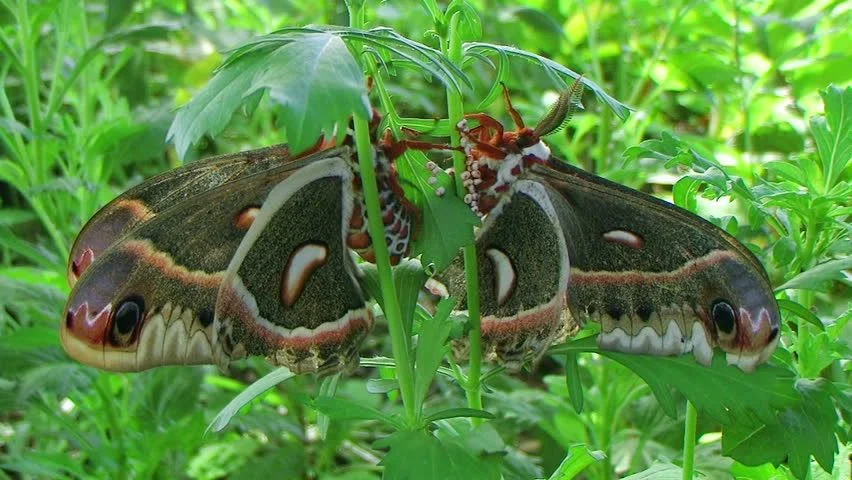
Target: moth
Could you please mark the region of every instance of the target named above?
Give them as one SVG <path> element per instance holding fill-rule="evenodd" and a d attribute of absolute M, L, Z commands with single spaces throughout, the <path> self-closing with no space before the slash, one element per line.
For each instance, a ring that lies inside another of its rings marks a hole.
<path fill-rule="evenodd" d="M 583 89 L 579 81 L 564 94 L 535 128 L 526 127 L 504 88 L 505 104 L 517 128 L 508 131 L 499 121 L 483 113 L 468 115 L 458 126 L 466 156 L 466 169 L 461 175 L 468 192 L 464 200 L 485 219 L 477 237 L 482 333 L 486 354 L 516 369 L 530 355 L 537 357 L 574 326 L 590 321 L 600 323 L 601 331 L 597 339 L 599 348 L 637 354 L 676 355 L 692 352 L 699 363 L 709 365 L 715 346 L 725 351 L 727 362 L 749 372 L 769 358 L 777 345 L 779 330 L 779 311 L 765 270 L 755 256 L 731 235 L 707 221 L 679 207 L 575 168 L 554 157 L 542 138 L 565 125 Z M 464 276 L 459 258 L 433 289 L 464 298 Z"/>
<path fill-rule="evenodd" d="M 125 192 L 100 210 L 83 228 L 71 250 L 67 275 L 73 288 L 66 305 L 60 336 L 65 350 L 78 361 L 106 370 L 136 371 L 167 364 L 217 364 L 225 368 L 231 360 L 259 354 L 296 372 L 333 372 L 354 364 L 358 346 L 374 323 L 351 251 L 371 260 L 373 243 L 367 232 L 365 212 L 354 149 L 348 141 L 337 147 L 318 144 L 314 152 L 293 157 L 284 145 L 215 158 L 186 165 L 153 178 Z M 374 153 L 387 244 L 394 261 L 406 255 L 415 232 L 413 207 L 402 199 L 389 156 L 401 152 L 397 145 L 379 144 Z"/>

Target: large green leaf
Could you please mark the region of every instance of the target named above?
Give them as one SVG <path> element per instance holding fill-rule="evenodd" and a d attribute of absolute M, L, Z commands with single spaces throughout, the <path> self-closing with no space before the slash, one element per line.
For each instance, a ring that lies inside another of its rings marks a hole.
<path fill-rule="evenodd" d="M 299 152 L 314 144 L 322 134 L 331 135 L 336 125 L 338 134 L 344 133 L 349 118 L 354 114 L 369 118 L 370 108 L 367 97 L 366 80 L 359 66 L 342 41 L 335 36 L 323 33 L 291 35 L 275 43 L 253 43 L 232 53 L 210 83 L 179 111 L 168 133 L 168 139 L 174 139 L 178 153 L 181 157 L 185 156 L 190 146 L 207 133 L 216 135 L 227 125 L 231 117 L 239 107 L 262 92 L 268 92 L 271 99 L 284 106 L 283 122 L 292 151 Z"/>
<path fill-rule="evenodd" d="M 672 417 L 676 412 L 671 389 L 677 389 L 699 409 L 704 411 L 723 426 L 723 446 L 725 453 L 739 461 L 750 465 L 771 462 L 777 465 L 786 459 L 797 478 L 802 478 L 811 454 L 823 468 L 830 471 L 836 449 L 834 430 L 837 420 L 831 393 L 835 391 L 823 380 L 796 379 L 791 371 L 772 365 L 763 365 L 750 374 L 726 364 L 725 356 L 717 352 L 711 365 L 707 367 L 697 364 L 691 356 L 658 357 L 597 350 L 593 336 L 551 348 L 550 353 L 561 354 L 571 351 L 595 351 L 628 367 L 645 380 L 655 395 L 662 408 Z"/>
<path fill-rule="evenodd" d="M 839 449 L 833 432 L 837 421 L 837 417 L 831 397 L 828 392 L 827 383 L 823 378 L 815 381 L 799 380 L 796 385 L 796 390 L 800 393 L 802 400 L 796 404 L 785 408 L 777 413 L 776 421 L 768 424 L 734 422 L 723 426 L 722 444 L 724 453 L 747 465 L 757 465 L 770 462 L 776 465 L 786 460 L 792 472 L 799 478 L 805 478 L 809 467 L 809 459 L 812 454 L 822 468 L 830 472 L 833 468 L 834 456 Z"/>

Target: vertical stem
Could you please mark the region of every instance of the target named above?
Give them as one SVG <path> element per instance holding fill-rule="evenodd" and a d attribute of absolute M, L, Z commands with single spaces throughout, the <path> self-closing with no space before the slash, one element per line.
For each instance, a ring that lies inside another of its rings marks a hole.
<path fill-rule="evenodd" d="M 387 321 L 392 344 L 392 350 L 396 365 L 395 370 L 407 421 L 411 425 L 415 425 L 419 419 L 420 409 L 415 401 L 414 390 L 414 371 L 411 356 L 411 343 L 403 326 L 401 310 L 395 288 L 388 249 L 384 239 L 384 226 L 382 219 L 377 183 L 374 168 L 374 152 L 367 119 L 354 115 L 353 119 L 357 153 L 367 215 L 368 228 L 371 238 L 379 240 L 372 242 L 383 300 L 382 307 Z M 354 28 L 362 28 L 364 22 L 361 2 L 346 1 L 350 17 L 350 25 Z M 374 71 L 375 67 L 371 63 L 369 70 Z"/>
<path fill-rule="evenodd" d="M 466 283 L 468 287 L 467 294 L 467 301 L 470 329 L 468 337 L 470 347 L 468 380 L 465 385 L 468 407 L 475 409 L 482 409 L 481 385 L 482 347 L 477 258 L 475 245 L 463 247 Z M 446 43 L 442 44 L 445 55 L 456 65 L 460 65 L 462 60 L 461 38 L 458 32 L 459 15 L 455 14 L 451 19 Z M 451 126 L 457 124 L 463 117 L 463 103 L 460 95 L 452 90 L 447 90 L 448 118 Z M 465 170 L 465 156 L 459 152 L 453 152 L 454 177 L 457 194 L 462 198 L 466 193 L 460 173 Z M 451 145 L 460 145 L 460 136 L 456 128 L 450 128 Z M 480 418 L 473 418 L 472 422 L 476 424 L 480 422 Z"/>
<path fill-rule="evenodd" d="M 413 370 L 410 353 L 410 342 L 403 327 L 401 310 L 397 298 L 387 245 L 384 241 L 384 229 L 373 162 L 374 154 L 367 120 L 356 115 L 353 118 L 355 130 L 357 152 L 366 208 L 369 231 L 372 238 L 378 240 L 372 242 L 381 289 L 384 301 L 382 306 L 387 320 L 392 343 L 393 354 L 396 362 L 396 373 L 403 403 L 407 418 L 412 425 L 416 422 L 419 414 L 414 401 L 414 387 Z"/>
<path fill-rule="evenodd" d="M 611 382 L 609 382 L 609 371 L 606 365 L 602 365 L 601 382 L 602 409 L 600 423 L 600 443 L 606 455 L 603 461 L 603 478 L 607 480 L 611 479 L 613 471 L 612 463 L 611 440 L 614 427 L 613 410 L 612 405 L 613 399 Z"/>
<path fill-rule="evenodd" d="M 694 476 L 694 468 L 697 420 L 697 410 L 691 402 L 687 401 L 684 435 L 683 460 L 683 480 L 692 480 Z"/>

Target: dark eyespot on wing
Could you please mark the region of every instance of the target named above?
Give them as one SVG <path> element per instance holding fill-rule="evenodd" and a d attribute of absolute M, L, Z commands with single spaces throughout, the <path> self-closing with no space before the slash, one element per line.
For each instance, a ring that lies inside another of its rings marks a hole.
<path fill-rule="evenodd" d="M 723 300 L 718 300 L 714 302 L 711 312 L 713 320 L 715 324 L 721 332 L 728 334 L 733 332 L 736 322 L 736 316 L 734 311 L 730 304 Z"/>
<path fill-rule="evenodd" d="M 606 314 L 614 320 L 617 321 L 625 314 L 627 310 L 621 304 L 614 303 L 606 307 Z"/>
<path fill-rule="evenodd" d="M 205 328 L 209 327 L 213 323 L 214 319 L 214 313 L 210 308 L 205 308 L 199 311 L 199 321 L 202 327 Z"/>
<path fill-rule="evenodd" d="M 110 334 L 111 343 L 115 345 L 122 346 L 127 345 L 132 342 L 144 315 L 145 310 L 144 301 L 139 295 L 130 295 L 123 300 L 119 305 L 112 320 L 112 328 Z"/>
<path fill-rule="evenodd" d="M 648 322 L 654 310 L 653 306 L 649 303 L 643 303 L 640 303 L 636 309 L 636 313 L 643 322 Z"/>

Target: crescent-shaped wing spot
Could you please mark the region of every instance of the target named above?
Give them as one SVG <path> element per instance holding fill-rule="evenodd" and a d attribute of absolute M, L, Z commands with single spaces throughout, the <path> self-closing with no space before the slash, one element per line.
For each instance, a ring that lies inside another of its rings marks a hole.
<path fill-rule="evenodd" d="M 250 228 L 260 211 L 260 207 L 253 205 L 243 208 L 235 217 L 234 224 L 239 231 L 246 231 Z"/>
<path fill-rule="evenodd" d="M 325 264 L 328 257 L 328 248 L 326 245 L 314 243 L 307 243 L 296 249 L 290 257 L 286 266 L 282 274 L 281 293 L 281 301 L 286 308 L 291 308 L 299 298 L 307 283 L 313 271 Z"/>
<path fill-rule="evenodd" d="M 510 258 L 503 252 L 495 248 L 491 248 L 486 251 L 487 256 L 491 262 L 495 273 L 495 283 L 494 287 L 498 305 L 501 306 L 509 299 L 515 288 L 516 284 L 516 273 Z"/>
<path fill-rule="evenodd" d="M 602 237 L 607 242 L 620 244 L 638 250 L 644 247 L 644 239 L 638 234 L 624 230 L 616 229 L 603 233 Z"/>

